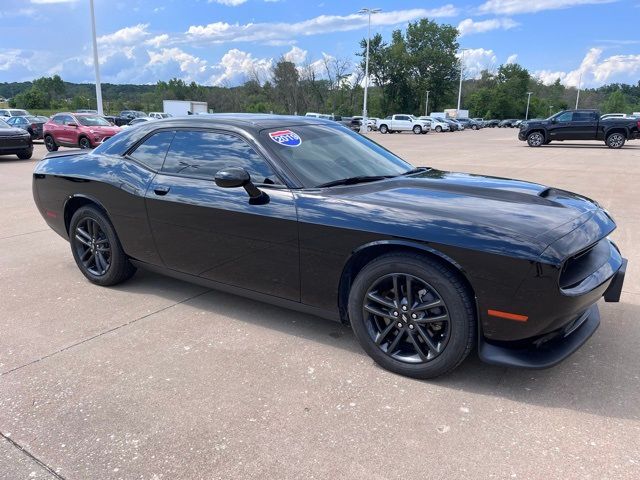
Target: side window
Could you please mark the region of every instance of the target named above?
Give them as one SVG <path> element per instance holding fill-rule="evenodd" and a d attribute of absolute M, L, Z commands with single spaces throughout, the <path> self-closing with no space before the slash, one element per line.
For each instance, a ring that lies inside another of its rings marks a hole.
<path fill-rule="evenodd" d="M 161 131 L 148 138 L 133 151 L 129 156 L 141 163 L 155 170 L 159 170 L 161 169 L 171 142 L 175 134 L 175 131 Z"/>
<path fill-rule="evenodd" d="M 255 183 L 279 183 L 276 176 L 263 158 L 254 151 L 249 144 L 242 139 L 234 135 L 207 131 L 177 131 L 172 142 L 163 167 L 163 172 L 182 174 L 200 177 L 212 181 L 218 170 L 228 167 L 240 167 L 246 169 Z"/>
<path fill-rule="evenodd" d="M 573 117 L 573 112 L 565 112 L 557 117 L 556 118 L 557 122 L 563 123 L 566 122 L 571 122 Z"/>
<path fill-rule="evenodd" d="M 589 122 L 594 120 L 594 117 L 592 112 L 574 112 L 573 117 L 573 121 L 584 122 Z"/>
<path fill-rule="evenodd" d="M 57 115 L 52 118 L 52 122 L 58 125 L 62 125 L 63 123 L 63 115 Z"/>

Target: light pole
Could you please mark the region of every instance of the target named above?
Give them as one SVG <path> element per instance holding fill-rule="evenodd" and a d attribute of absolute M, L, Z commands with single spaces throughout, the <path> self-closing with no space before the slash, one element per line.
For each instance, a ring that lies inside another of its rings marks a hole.
<path fill-rule="evenodd" d="M 370 45 L 371 23 L 371 15 L 381 12 L 381 8 L 363 8 L 357 14 L 364 14 L 368 15 L 368 29 L 366 49 L 365 74 L 364 100 L 363 105 L 363 118 L 360 129 L 360 133 L 366 133 L 368 130 L 368 120 L 367 103 L 369 79 L 369 51 Z"/>
<path fill-rule="evenodd" d="M 430 91 L 428 89 L 426 92 L 425 113 L 425 116 L 428 116 L 428 111 L 429 95 Z"/>
<path fill-rule="evenodd" d="M 528 120 L 528 116 L 530 103 L 531 96 L 533 92 L 527 92 L 528 97 L 526 111 L 525 120 Z"/>
<path fill-rule="evenodd" d="M 94 0 L 90 0 L 90 7 L 92 27 L 93 54 L 94 58 L 94 64 L 96 84 L 96 94 L 97 108 L 98 114 L 102 115 L 104 114 L 103 107 L 101 87 L 98 54 L 96 34 L 96 29 L 94 7 Z"/>
<path fill-rule="evenodd" d="M 580 72 L 580 75 L 577 89 L 577 93 L 576 104 L 575 109 L 578 109 L 578 105 L 579 103 L 581 86 L 582 72 Z"/>
<path fill-rule="evenodd" d="M 468 50 L 469 49 L 462 49 L 461 52 L 461 61 L 460 74 L 459 91 L 457 108 L 457 112 L 456 116 L 458 116 L 460 110 L 461 104 L 461 99 L 462 83 L 463 79 L 464 61 L 464 52 Z"/>

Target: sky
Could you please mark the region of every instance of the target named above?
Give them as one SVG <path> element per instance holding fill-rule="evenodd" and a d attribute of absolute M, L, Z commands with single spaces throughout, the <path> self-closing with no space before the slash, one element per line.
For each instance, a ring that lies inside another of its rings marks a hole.
<path fill-rule="evenodd" d="M 102 81 L 114 83 L 153 83 L 175 77 L 208 85 L 234 86 L 251 78 L 268 79 L 271 66 L 282 57 L 323 74 L 323 59 L 332 57 L 357 62 L 358 43 L 367 33 L 367 18 L 356 13 L 362 7 L 382 7 L 382 12 L 372 16 L 372 32 L 389 39 L 392 31 L 424 17 L 460 28 L 465 79 L 475 77 L 484 68 L 494 69 L 505 63 L 518 62 L 547 84 L 559 78 L 567 86 L 595 87 L 614 82 L 639 83 L 640 72 L 640 0 L 468 0 L 419 1 L 299 0 L 95 0 L 96 19 Z M 67 82 L 94 82 L 89 0 L 0 0 L 0 82 L 21 81 L 58 74 Z"/>

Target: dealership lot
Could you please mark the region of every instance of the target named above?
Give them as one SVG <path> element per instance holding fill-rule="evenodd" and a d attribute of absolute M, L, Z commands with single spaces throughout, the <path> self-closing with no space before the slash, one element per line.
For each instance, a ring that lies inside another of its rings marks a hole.
<path fill-rule="evenodd" d="M 564 143 L 533 149 L 516 140 L 516 129 L 489 129 L 451 133 L 370 135 L 416 165 L 525 179 L 579 192 L 598 200 L 615 218 L 620 226 L 613 236 L 630 262 L 621 304 L 601 304 L 602 327 L 585 346 L 561 365 L 546 371 L 515 370 L 482 365 L 473 355 L 451 375 L 425 383 L 382 371 L 363 353 L 348 328 L 319 319 L 144 272 L 119 287 L 106 289 L 89 284 L 75 267 L 67 243 L 46 227 L 31 199 L 31 173 L 34 163 L 1 156 L 0 287 L 2 301 L 0 327 L 0 478 L 129 479 L 300 478 L 640 478 L 640 357 L 637 353 L 640 335 L 640 248 L 634 240 L 640 236 L 640 141 L 631 142 L 621 150 L 610 150 L 600 143 Z M 43 158 L 44 146 L 38 145 L 33 159 Z"/>

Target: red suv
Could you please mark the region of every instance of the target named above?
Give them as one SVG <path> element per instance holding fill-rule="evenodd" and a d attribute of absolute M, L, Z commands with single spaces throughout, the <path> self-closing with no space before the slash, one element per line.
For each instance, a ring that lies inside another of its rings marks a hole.
<path fill-rule="evenodd" d="M 93 148 L 122 130 L 118 127 L 114 126 L 107 121 L 104 117 L 95 114 L 67 113 L 60 113 L 52 116 L 44 126 L 44 140 L 47 150 L 51 152 L 57 150 L 59 146 L 87 148 Z"/>

